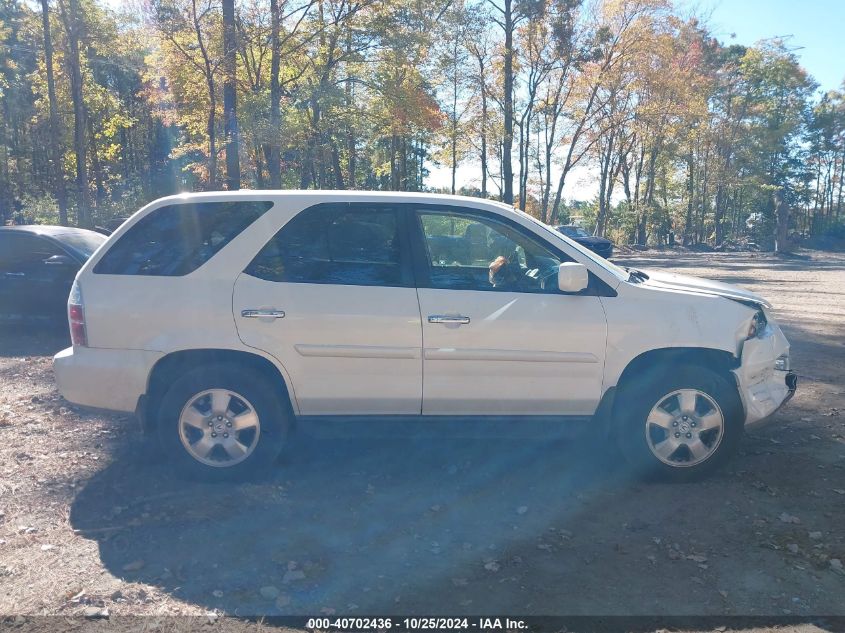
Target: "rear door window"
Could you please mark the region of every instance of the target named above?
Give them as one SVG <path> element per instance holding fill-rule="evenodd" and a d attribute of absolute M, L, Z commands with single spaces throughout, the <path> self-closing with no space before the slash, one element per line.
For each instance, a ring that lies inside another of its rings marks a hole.
<path fill-rule="evenodd" d="M 413 282 L 407 250 L 404 246 L 404 214 L 394 207 L 356 203 L 318 205 L 305 210 L 289 221 L 261 250 L 244 272 L 266 281 L 371 286 L 412 286 Z"/>
<path fill-rule="evenodd" d="M 272 207 L 272 201 L 234 201 L 185 203 L 169 205 L 155 210 L 142 218 L 123 235 L 103 256 L 94 268 L 94 273 L 105 274 L 159 276 L 180 276 L 189 274 L 203 265 L 245 229 Z"/>
<path fill-rule="evenodd" d="M 32 269 L 35 266 L 39 266 L 52 256 L 65 254 L 61 249 L 49 240 L 36 235 L 22 234 L 14 234 L 10 233 L 0 237 L 0 272 L 12 272 Z"/>

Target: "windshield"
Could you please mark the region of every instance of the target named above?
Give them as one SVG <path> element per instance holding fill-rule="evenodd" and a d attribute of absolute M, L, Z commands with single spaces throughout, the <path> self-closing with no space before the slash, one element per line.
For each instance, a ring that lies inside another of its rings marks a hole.
<path fill-rule="evenodd" d="M 91 231 L 81 230 L 59 234 L 56 237 L 62 244 L 81 255 L 86 259 L 107 239 L 105 235 Z"/>
<path fill-rule="evenodd" d="M 566 240 L 569 245 L 577 250 L 583 255 L 615 276 L 622 281 L 628 281 L 629 277 L 629 273 L 624 269 L 603 258 L 585 247 L 563 235 L 553 227 L 546 224 L 528 214 L 517 210 L 513 210 L 523 217 L 528 219 L 547 232 L 559 238 Z"/>
<path fill-rule="evenodd" d="M 557 228 L 559 231 L 570 237 L 590 237 L 590 234 L 586 230 L 581 227 L 573 226 L 562 226 Z"/>

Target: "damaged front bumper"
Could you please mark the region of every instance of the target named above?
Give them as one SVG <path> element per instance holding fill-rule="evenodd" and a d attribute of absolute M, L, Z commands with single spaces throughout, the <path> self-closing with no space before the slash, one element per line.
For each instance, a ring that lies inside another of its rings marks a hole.
<path fill-rule="evenodd" d="M 745 424 L 750 425 L 758 423 L 767 419 L 791 399 L 797 389 L 797 374 L 789 367 L 789 343 L 776 323 L 770 319 L 762 335 L 744 341 L 741 353 L 741 362 L 739 367 L 733 370 L 745 412 Z"/>

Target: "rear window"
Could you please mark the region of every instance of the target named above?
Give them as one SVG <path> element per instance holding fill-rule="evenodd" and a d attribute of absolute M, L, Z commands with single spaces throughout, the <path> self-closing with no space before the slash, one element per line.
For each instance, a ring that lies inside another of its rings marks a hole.
<path fill-rule="evenodd" d="M 63 233 L 56 235 L 56 239 L 69 248 L 86 259 L 91 256 L 96 249 L 107 239 L 105 235 L 91 231 L 82 230 L 78 230 L 73 232 Z"/>
<path fill-rule="evenodd" d="M 203 202 L 168 205 L 155 210 L 137 222 L 107 251 L 94 268 L 94 273 L 105 274 L 158 276 L 180 276 L 188 274 L 199 268 L 269 209 L 273 206 L 271 201 L 228 201 L 224 202 Z"/>

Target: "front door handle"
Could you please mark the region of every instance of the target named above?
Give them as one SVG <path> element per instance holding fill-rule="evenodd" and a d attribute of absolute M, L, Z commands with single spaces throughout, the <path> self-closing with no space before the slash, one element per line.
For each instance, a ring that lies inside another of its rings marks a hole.
<path fill-rule="evenodd" d="M 245 318 L 269 318 L 276 319 L 285 317 L 285 312 L 281 310 L 269 309 L 246 309 L 241 311 L 241 316 Z"/>
<path fill-rule="evenodd" d="M 427 319 L 429 323 L 436 324 L 470 324 L 470 317 L 459 315 L 429 315 Z"/>

